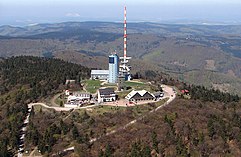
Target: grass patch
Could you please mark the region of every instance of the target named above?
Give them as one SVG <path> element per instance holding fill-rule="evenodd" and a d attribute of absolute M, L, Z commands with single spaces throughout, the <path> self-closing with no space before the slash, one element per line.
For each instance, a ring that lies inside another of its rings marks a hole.
<path fill-rule="evenodd" d="M 61 104 L 59 103 L 63 100 L 59 98 L 59 97 L 55 99 L 55 103 L 59 105 Z"/>
<path fill-rule="evenodd" d="M 126 83 L 125 81 L 125 85 L 128 87 L 131 87 L 132 89 L 139 90 L 143 90 L 144 89 L 150 91 L 151 89 L 150 85 L 147 84 L 142 82 L 137 82 L 127 81 Z"/>
<path fill-rule="evenodd" d="M 117 93 L 118 97 L 118 98 L 122 99 L 126 99 L 124 98 L 132 91 L 130 90 L 126 91 L 122 91 Z"/>
<path fill-rule="evenodd" d="M 63 102 L 62 105 L 64 105 L 64 104 L 66 100 L 64 99 L 62 99 L 59 97 L 54 100 L 56 104 L 58 104 L 60 107 L 61 103 L 62 102 Z M 62 107 L 63 107 L 64 106 L 62 106 Z"/>
<path fill-rule="evenodd" d="M 94 92 L 95 94 L 97 90 L 101 87 L 101 83 L 103 83 L 99 80 L 86 80 L 85 83 L 86 87 L 85 87 L 87 91 L 93 94 Z"/>
<path fill-rule="evenodd" d="M 103 87 L 118 87 L 116 86 L 118 85 L 114 84 L 107 83 L 102 86 Z"/>
<path fill-rule="evenodd" d="M 146 86 L 146 84 L 142 82 L 137 82 L 127 81 L 124 83 L 128 86 L 135 87 L 141 87 Z"/>
<path fill-rule="evenodd" d="M 87 112 L 90 116 L 94 116 L 94 117 L 98 115 L 103 115 L 105 113 L 116 113 L 118 111 L 126 111 L 126 108 L 124 107 L 106 106 L 101 106 L 103 105 L 99 106 L 94 108 L 93 107 L 91 111 L 87 111 Z"/>

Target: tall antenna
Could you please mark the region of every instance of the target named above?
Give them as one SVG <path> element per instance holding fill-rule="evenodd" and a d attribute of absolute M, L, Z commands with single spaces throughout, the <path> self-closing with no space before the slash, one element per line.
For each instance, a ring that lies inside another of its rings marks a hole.
<path fill-rule="evenodd" d="M 125 77 L 125 80 L 130 80 L 131 78 L 130 72 L 131 68 L 131 67 L 128 63 L 131 58 L 132 57 L 127 57 L 127 16 L 126 5 L 124 8 L 124 56 L 122 57 L 120 57 L 120 66 L 119 66 L 120 68 L 119 73 L 120 71 L 120 75 Z"/>
<path fill-rule="evenodd" d="M 124 63 L 126 61 L 127 53 L 127 18 L 126 14 L 127 16 L 126 5 L 124 8 Z"/>

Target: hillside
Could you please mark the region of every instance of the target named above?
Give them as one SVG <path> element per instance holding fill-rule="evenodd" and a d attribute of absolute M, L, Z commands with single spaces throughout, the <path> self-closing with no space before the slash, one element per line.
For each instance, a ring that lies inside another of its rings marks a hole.
<path fill-rule="evenodd" d="M 129 33 L 159 34 L 172 36 L 179 33 L 184 36 L 189 35 L 216 35 L 225 34 L 236 35 L 241 33 L 241 26 L 237 25 L 191 25 L 165 24 L 145 22 L 138 23 L 128 23 L 128 27 Z M 91 21 L 89 22 L 69 22 L 49 24 L 40 24 L 32 26 L 22 27 L 4 26 L 0 26 L 0 35 L 5 36 L 19 37 L 26 36 L 41 34 L 45 33 L 62 31 L 66 29 L 77 28 L 109 33 L 118 33 L 122 32 L 123 28 L 123 23 L 105 22 L 95 22 Z"/>
<path fill-rule="evenodd" d="M 113 156 L 150 156 L 150 154 L 164 156 L 241 156 L 240 146 L 241 142 L 240 135 L 240 114 L 241 104 L 227 104 L 216 102 L 214 103 L 198 101 L 192 101 L 179 99 L 168 106 L 154 113 L 139 121 L 135 124 L 113 135 L 108 136 L 99 140 L 100 141 L 95 142 L 91 149 L 92 156 L 96 156 L 102 154 L 110 151 Z"/>
<path fill-rule="evenodd" d="M 35 114 L 31 118 L 30 128 L 27 139 L 27 147 L 33 147 L 37 145 L 40 150 L 50 155 L 60 151 L 71 146 L 75 146 L 75 151 L 70 154 L 61 154 L 64 156 L 87 156 L 91 157 L 102 156 L 115 156 L 119 157 L 123 156 L 138 157 L 142 156 L 149 157 L 159 154 L 162 156 L 240 156 L 240 135 L 240 118 L 241 104 L 237 102 L 232 102 L 226 103 L 214 101 L 214 102 L 203 101 L 199 99 L 195 100 L 187 100 L 179 98 L 159 111 L 148 114 L 148 110 L 153 109 L 154 104 L 149 104 L 135 107 L 119 108 L 104 106 L 97 107 L 92 110 L 76 110 L 68 117 L 68 113 L 64 114 L 57 113 L 53 111 L 44 109 L 42 112 L 36 107 Z M 143 114 L 146 115 L 144 119 L 139 119 L 136 123 L 107 136 L 105 134 L 116 128 L 123 126 Z M 91 144 L 88 140 L 99 136 L 104 136 Z M 44 122 L 44 119 L 48 119 L 48 122 Z M 48 141 L 51 141 L 51 145 L 48 145 Z M 47 143 L 48 147 L 44 147 Z"/>
<path fill-rule="evenodd" d="M 64 149 L 74 146 L 76 151 L 61 155 L 66 157 L 71 155 L 92 157 L 99 156 L 143 156 L 150 157 L 152 153 L 167 156 L 197 156 L 223 155 L 240 156 L 240 122 L 241 104 L 238 96 L 216 90 L 210 90 L 201 86 L 190 86 L 186 84 L 170 78 L 165 78 L 163 74 L 148 70 L 146 74 L 148 81 L 152 81 L 156 87 L 160 84 L 161 79 L 167 84 L 171 84 L 181 89 L 185 88 L 189 90 L 191 95 L 190 100 L 184 99 L 182 95 L 169 105 L 155 112 L 149 112 L 164 104 L 165 99 L 155 103 L 149 103 L 144 105 L 129 107 L 105 106 L 99 105 L 89 109 L 72 110 L 67 112 L 62 111 L 60 112 L 39 106 L 34 106 L 32 110 L 24 144 L 24 150 L 30 150 L 36 147 L 43 155 L 50 156 L 62 151 Z M 0 90 L 1 94 L 0 99 L 0 156 L 13 156 L 16 151 L 19 144 L 20 129 L 28 111 L 27 103 L 38 101 L 39 102 L 45 102 L 50 97 L 64 89 L 66 79 L 74 79 L 78 82 L 83 79 L 89 78 L 89 69 L 77 64 L 69 63 L 59 59 L 44 58 L 28 56 L 21 56 L 0 60 Z M 133 125 L 129 125 L 123 129 L 117 129 L 136 119 L 137 123 Z M 91 144 L 90 140 L 99 136 L 104 137 Z M 118 130 L 111 135 L 105 134 L 115 129 Z"/>
<path fill-rule="evenodd" d="M 20 129 L 28 111 L 27 103 L 43 100 L 46 100 L 46 98 L 51 97 L 57 92 L 61 92 L 64 88 L 66 79 L 73 79 L 78 81 L 82 79 L 90 78 L 90 70 L 80 65 L 65 62 L 61 60 L 57 59 L 51 59 L 36 57 L 27 56 L 23 57 L 13 57 L 6 59 L 1 59 L 0 62 L 0 124 L 0 156 L 8 157 L 14 155 L 12 153 L 16 152 L 19 144 Z"/>
<path fill-rule="evenodd" d="M 204 79 L 199 79 L 198 83 L 210 87 L 214 87 L 223 90 L 240 94 L 241 89 L 240 85 L 241 77 L 241 36 L 239 35 L 241 31 L 241 26 L 226 26 L 188 25 L 172 25 L 153 23 L 130 23 L 128 26 L 128 54 L 135 59 L 131 62 L 134 72 L 141 70 L 143 71 L 148 69 L 161 71 L 181 80 L 190 83 L 197 83 L 192 76 Z M 17 27 L 4 26 L 0 27 L 0 56 L 5 57 L 22 55 L 26 55 L 50 57 L 60 58 L 70 62 L 79 63 L 92 68 L 102 69 L 107 67 L 107 56 L 116 49 L 118 54 L 122 56 L 123 46 L 122 29 L 123 25 L 120 23 L 96 22 L 66 22 L 68 23 L 48 24 L 40 24 L 35 26 L 19 28 Z M 208 77 L 211 72 L 215 74 L 212 78 Z M 140 68 L 139 63 L 146 65 Z M 225 83 L 225 87 L 221 86 Z"/>

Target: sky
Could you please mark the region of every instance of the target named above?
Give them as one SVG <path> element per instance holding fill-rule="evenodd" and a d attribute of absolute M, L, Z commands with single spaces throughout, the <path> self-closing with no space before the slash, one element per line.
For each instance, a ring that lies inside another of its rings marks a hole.
<path fill-rule="evenodd" d="M 22 26 L 33 25 L 39 23 L 51 23 L 71 21 L 106 21 L 119 22 L 123 20 L 123 8 L 126 4 L 128 13 L 128 22 L 138 22 L 143 21 L 148 22 L 171 23 L 184 23 L 227 24 L 241 24 L 241 0 L 100 0 L 28 0 L 0 0 L 0 25 L 7 25 Z"/>

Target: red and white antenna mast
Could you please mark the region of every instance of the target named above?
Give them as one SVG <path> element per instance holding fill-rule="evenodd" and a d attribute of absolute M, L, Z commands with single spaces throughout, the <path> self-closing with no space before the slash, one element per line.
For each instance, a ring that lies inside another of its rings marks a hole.
<path fill-rule="evenodd" d="M 131 58 L 132 57 L 127 57 L 127 14 L 126 5 L 124 8 L 124 56 L 122 57 L 120 57 L 121 62 L 120 63 L 120 67 L 119 72 L 120 70 L 120 75 L 125 77 L 126 80 L 130 80 L 131 78 L 130 72 L 131 68 L 130 64 L 129 66 L 128 63 Z"/>
<path fill-rule="evenodd" d="M 126 61 L 127 53 L 127 18 L 126 14 L 127 16 L 126 5 L 124 8 L 124 63 Z"/>

